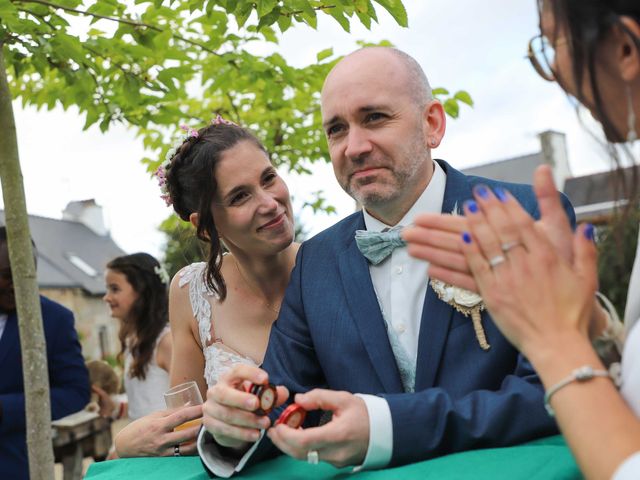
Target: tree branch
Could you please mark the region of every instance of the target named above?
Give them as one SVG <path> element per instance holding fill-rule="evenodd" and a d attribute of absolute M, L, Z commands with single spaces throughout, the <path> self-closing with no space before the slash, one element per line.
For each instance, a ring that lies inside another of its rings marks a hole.
<path fill-rule="evenodd" d="M 326 5 L 325 6 L 311 7 L 314 9 L 312 10 L 321 11 L 332 9 L 335 8 L 335 5 Z M 296 10 L 298 11 L 294 11 L 283 13 L 280 15 L 284 16 L 291 17 L 289 16 L 305 13 L 305 11 L 303 10 Z"/>
<path fill-rule="evenodd" d="M 107 20 L 136 27 L 148 28 L 148 29 L 162 33 L 166 30 L 159 27 L 145 23 L 123 18 L 107 16 L 73 8 L 64 6 L 43 0 L 10 0 L 16 3 L 34 3 L 44 5 L 52 8 L 74 13 L 99 19 Z M 199 48 L 211 54 L 218 56 L 223 56 L 215 51 L 198 42 L 173 33 L 172 32 L 172 37 L 176 39 Z"/>

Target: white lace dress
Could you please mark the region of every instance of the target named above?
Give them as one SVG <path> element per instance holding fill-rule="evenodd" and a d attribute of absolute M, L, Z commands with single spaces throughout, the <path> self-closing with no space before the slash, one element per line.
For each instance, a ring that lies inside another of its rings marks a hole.
<path fill-rule="evenodd" d="M 253 359 L 243 355 L 224 345 L 223 339 L 215 336 L 215 331 L 213 327 L 212 308 L 211 302 L 217 301 L 217 295 L 208 288 L 205 282 L 206 262 L 200 262 L 189 265 L 180 271 L 179 287 L 189 286 L 189 297 L 194 316 L 197 321 L 199 334 L 205 360 L 205 367 L 204 376 L 208 386 L 210 387 L 216 384 L 220 376 L 238 364 L 258 365 Z"/>

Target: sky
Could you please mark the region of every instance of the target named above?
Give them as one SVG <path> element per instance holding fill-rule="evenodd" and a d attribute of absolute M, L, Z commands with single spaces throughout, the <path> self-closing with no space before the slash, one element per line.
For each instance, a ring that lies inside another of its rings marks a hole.
<path fill-rule="evenodd" d="M 349 35 L 332 19 L 321 14 L 317 31 L 301 25 L 282 34 L 280 46 L 256 45 L 255 54 L 277 50 L 293 65 L 301 66 L 315 62 L 316 53 L 331 46 L 336 54 L 347 54 L 357 48 L 357 39 L 371 42 L 386 39 L 418 60 L 429 78 L 432 87 L 444 87 L 453 92 L 463 88 L 470 93 L 475 103 L 473 109 L 462 105 L 460 118 L 448 119 L 447 132 L 440 147 L 433 151 L 434 158 L 443 158 L 459 169 L 539 151 L 538 134 L 546 129 L 566 133 L 570 165 L 574 177 L 610 168 L 606 154 L 580 122 L 572 105 L 557 85 L 544 81 L 534 72 L 525 56 L 528 39 L 538 33 L 535 0 L 405 0 L 410 28 L 401 28 L 379 7 L 379 22 L 369 31 L 355 22 Z M 127 252 L 145 251 L 160 257 L 165 239 L 156 226 L 172 212 L 159 197 L 157 185 L 139 161 L 145 155 L 141 140 L 123 126 L 114 126 L 104 135 L 95 126 L 83 132 L 84 116 L 72 111 L 23 109 L 19 102 L 14 102 L 19 150 L 29 214 L 58 218 L 69 201 L 93 198 L 104 208 L 105 221 L 115 241 Z M 282 172 L 295 199 L 294 210 L 322 184 L 328 201 L 339 210 L 336 215 L 313 215 L 311 211 L 304 211 L 301 218 L 306 230 L 313 234 L 331 225 L 353 211 L 354 203 L 337 185 L 330 164 L 316 165 L 312 176 L 301 177 Z M 588 119 L 587 128 L 598 129 Z"/>

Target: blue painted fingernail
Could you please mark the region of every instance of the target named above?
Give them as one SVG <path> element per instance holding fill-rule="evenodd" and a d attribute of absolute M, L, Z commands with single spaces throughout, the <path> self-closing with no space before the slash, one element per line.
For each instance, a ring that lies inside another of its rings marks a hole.
<path fill-rule="evenodd" d="M 494 192 L 497 198 L 502 202 L 506 202 L 508 198 L 506 192 L 503 188 L 499 187 L 494 188 Z"/>
<path fill-rule="evenodd" d="M 465 203 L 465 205 L 466 209 L 472 213 L 476 213 L 478 212 L 478 208 L 477 203 L 473 200 L 467 200 Z"/>
<path fill-rule="evenodd" d="M 469 244 L 472 242 L 472 238 L 470 234 L 467 232 L 463 232 L 462 237 L 463 241 L 467 244 Z"/>
<path fill-rule="evenodd" d="M 595 227 L 591 224 L 587 224 L 584 229 L 584 235 L 587 240 L 593 241 L 595 236 Z"/>
<path fill-rule="evenodd" d="M 476 185 L 473 190 L 476 195 L 477 195 L 483 199 L 487 199 L 489 196 L 489 192 L 488 188 L 484 185 Z"/>

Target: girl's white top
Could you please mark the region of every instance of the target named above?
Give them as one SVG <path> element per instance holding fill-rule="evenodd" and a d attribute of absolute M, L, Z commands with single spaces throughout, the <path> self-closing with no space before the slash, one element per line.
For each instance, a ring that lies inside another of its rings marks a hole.
<path fill-rule="evenodd" d="M 163 394 L 170 388 L 169 373 L 158 365 L 156 359 L 158 345 L 161 338 L 170 333 L 170 329 L 167 325 L 161 332 L 157 338 L 152 357 L 147 367 L 146 375 L 144 380 L 132 377 L 129 372 L 133 359 L 129 350 L 125 350 L 125 356 L 124 367 L 125 371 L 124 384 L 128 399 L 128 417 L 134 420 L 155 411 L 162 410 L 166 408 Z"/>

